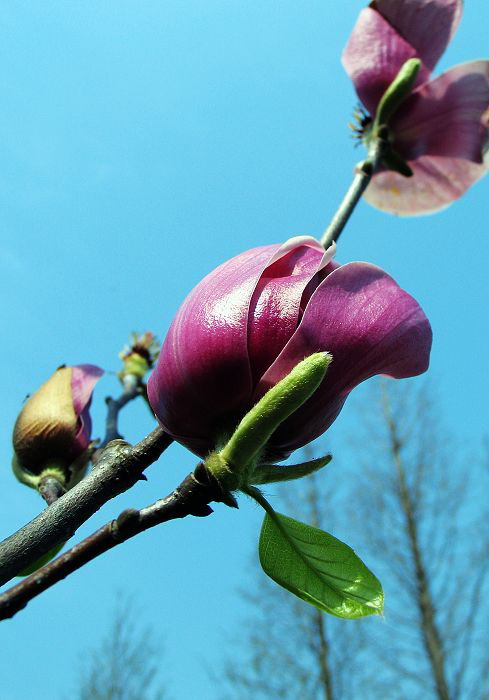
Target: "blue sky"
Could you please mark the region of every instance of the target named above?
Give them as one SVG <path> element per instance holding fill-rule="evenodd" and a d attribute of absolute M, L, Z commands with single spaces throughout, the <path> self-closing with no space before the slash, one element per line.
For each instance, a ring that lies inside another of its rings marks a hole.
<path fill-rule="evenodd" d="M 320 236 L 342 197 L 362 150 L 354 149 L 347 125 L 357 98 L 340 64 L 340 54 L 363 2 L 230 0 L 59 2 L 29 0 L 1 4 L 0 215 L 0 282 L 4 339 L 2 344 L 3 398 L 0 533 L 4 537 L 40 511 L 41 499 L 16 483 L 9 472 L 11 430 L 25 394 L 36 389 L 60 363 L 92 362 L 114 372 L 118 369 L 117 355 L 132 330 L 153 330 L 162 338 L 179 304 L 194 284 L 219 263 L 245 249 L 302 234 Z M 0 625 L 2 697 L 11 700 L 40 697 L 64 698 L 76 676 L 79 652 L 97 642 L 109 622 L 118 590 L 134 596 L 145 623 L 152 621 L 166 643 L 162 672 L 176 698 L 218 698 L 205 669 L 218 665 L 229 629 L 238 626 L 244 609 L 236 591 L 246 583 L 261 515 L 245 500 L 239 513 L 219 507 L 211 518 L 170 523 L 115 549 L 35 601 L 12 621 Z M 397 219 L 360 204 L 340 242 L 338 261 L 368 260 L 384 268 L 421 303 L 433 325 L 434 341 L 430 374 L 436 385 L 447 425 L 466 444 L 476 444 L 487 430 L 487 302 L 487 179 L 442 213 L 425 218 Z M 106 506 L 79 533 L 84 536 L 128 506 L 142 506 L 169 492 L 194 465 L 194 457 L 175 445 L 148 471 L 149 481 Z M 436 71 L 487 54 L 487 0 L 467 2 L 460 28 Z M 136 441 L 155 426 L 145 406 L 131 405 L 121 420 L 126 439 Z M 95 435 L 103 431 L 103 396 L 118 389 L 111 373 L 98 386 L 94 407 Z M 329 442 L 352 429 L 353 412 L 347 406 L 330 432 Z M 55 657 L 58 674 L 46 676 L 40 661 Z"/>

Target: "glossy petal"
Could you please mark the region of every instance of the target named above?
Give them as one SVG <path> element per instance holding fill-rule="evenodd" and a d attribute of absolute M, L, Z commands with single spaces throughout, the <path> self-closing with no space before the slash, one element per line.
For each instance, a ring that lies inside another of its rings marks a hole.
<path fill-rule="evenodd" d="M 427 68 L 432 71 L 445 49 L 457 28 L 462 14 L 462 0 L 374 0 L 371 6 L 380 13 L 415 50 Z"/>
<path fill-rule="evenodd" d="M 483 147 L 488 137 L 487 123 L 482 122 L 483 114 L 489 105 L 489 61 L 477 61 L 459 65 L 417 89 L 407 98 L 398 114 L 392 119 L 392 128 L 395 135 L 394 147 L 406 160 L 411 161 L 423 155 L 439 156 L 464 159 L 481 164 Z"/>
<path fill-rule="evenodd" d="M 409 163 L 414 175 L 408 178 L 392 171 L 386 171 L 375 174 L 364 195 L 365 200 L 374 207 L 383 211 L 401 216 L 411 216 L 434 213 L 448 206 L 462 195 L 487 172 L 488 168 L 484 163 L 480 165 L 466 160 L 433 156 L 422 156 L 417 160 Z"/>
<path fill-rule="evenodd" d="M 169 433 L 201 456 L 211 449 L 218 429 L 225 429 L 227 422 L 234 423 L 243 406 L 248 405 L 252 389 L 252 376 L 248 356 L 247 335 L 248 311 L 254 290 L 263 272 L 280 246 L 272 245 L 253 249 L 235 257 L 214 270 L 196 286 L 181 306 L 170 328 L 162 348 L 157 366 L 148 382 L 148 394 L 151 405 L 161 423 Z"/>
<path fill-rule="evenodd" d="M 78 418 L 78 423 L 79 427 L 76 436 L 80 449 L 86 449 L 90 441 L 92 424 L 89 410 L 94 389 L 96 384 L 104 374 L 103 370 L 96 366 L 87 364 L 72 367 L 71 387 L 73 404 L 75 414 Z"/>
<path fill-rule="evenodd" d="M 425 371 L 428 366 L 431 343 L 431 328 L 425 315 L 415 300 L 398 286 L 395 281 L 379 268 L 366 263 L 351 263 L 335 270 L 321 284 L 311 298 L 297 331 L 262 379 L 256 393 L 257 398 L 289 372 L 292 367 L 305 356 L 321 350 L 331 352 L 333 360 L 323 384 L 298 412 L 285 421 L 270 441 L 271 454 L 283 457 L 321 435 L 336 418 L 349 392 L 362 381 L 379 373 L 397 378 L 413 376 Z"/>
<path fill-rule="evenodd" d="M 256 384 L 281 351 L 296 329 L 300 319 L 303 296 L 307 286 L 319 269 L 325 257 L 324 250 L 318 242 L 313 240 L 313 246 L 309 243 L 297 246 L 267 267 L 260 278 L 253 295 L 250 306 L 248 325 L 248 349 L 254 384 Z M 334 269 L 330 262 L 328 271 Z"/>
<path fill-rule="evenodd" d="M 342 55 L 343 66 L 353 82 L 358 96 L 373 117 L 379 101 L 385 91 L 395 77 L 402 66 L 407 60 L 419 56 L 416 51 L 376 10 L 369 8 L 365 8 L 361 12 Z M 429 78 L 429 71 L 422 65 L 416 80 L 416 85 L 420 85 Z"/>
<path fill-rule="evenodd" d="M 76 415 L 80 415 L 90 401 L 96 384 L 104 374 L 103 370 L 96 366 L 87 364 L 72 367 L 71 387 L 72 391 L 73 406 Z"/>

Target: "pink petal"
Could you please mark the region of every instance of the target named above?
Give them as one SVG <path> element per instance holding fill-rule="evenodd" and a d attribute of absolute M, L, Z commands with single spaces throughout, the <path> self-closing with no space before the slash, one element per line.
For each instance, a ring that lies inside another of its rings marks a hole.
<path fill-rule="evenodd" d="M 96 384 L 104 374 L 104 370 L 96 366 L 87 364 L 72 367 L 72 374 L 71 385 L 74 410 L 76 415 L 79 416 L 90 402 L 93 391 Z"/>
<path fill-rule="evenodd" d="M 255 385 L 281 351 L 296 329 L 300 318 L 304 291 L 315 275 L 324 257 L 324 248 L 315 240 L 313 245 L 307 244 L 296 247 L 287 254 L 267 267 L 257 285 L 251 301 L 248 324 L 248 346 L 250 361 L 253 373 L 253 381 Z M 326 274 L 334 269 L 333 264 L 329 262 Z M 318 284 L 316 280 L 314 289 Z"/>
<path fill-rule="evenodd" d="M 362 10 L 342 55 L 343 66 L 353 82 L 358 96 L 373 117 L 379 101 L 385 91 L 395 77 L 402 66 L 409 59 L 419 56 L 415 48 L 408 43 L 377 11 L 369 7 Z M 422 65 L 415 84 L 419 85 L 429 79 L 429 71 Z"/>
<path fill-rule="evenodd" d="M 92 395 L 96 384 L 105 373 L 102 369 L 94 365 L 86 364 L 72 367 L 71 387 L 73 403 L 75 414 L 78 418 L 78 428 L 75 439 L 81 452 L 88 448 L 91 436 L 92 423 L 89 411 Z"/>
<path fill-rule="evenodd" d="M 413 376 L 424 372 L 428 366 L 431 343 L 431 328 L 425 315 L 415 300 L 398 286 L 395 281 L 379 268 L 366 263 L 351 263 L 334 270 L 318 288 L 311 298 L 299 327 L 280 355 L 263 377 L 257 391 L 257 397 L 286 375 L 298 361 L 317 351 L 329 351 L 334 359 L 320 388 L 296 413 L 283 423 L 270 442 L 271 449 L 278 453 L 287 454 L 319 436 L 329 427 L 338 414 L 349 392 L 359 383 L 376 374 L 384 374 L 397 378 Z"/>
<path fill-rule="evenodd" d="M 414 175 L 408 178 L 392 171 L 378 173 L 373 178 L 364 195 L 365 200 L 371 205 L 380 210 L 401 216 L 411 216 L 433 213 L 448 206 L 455 200 L 459 198 L 488 171 L 487 164 L 477 164 L 467 160 L 434 156 L 423 156 L 417 160 L 409 163 Z"/>
<path fill-rule="evenodd" d="M 244 405 L 248 405 L 252 390 L 252 380 L 248 354 L 247 335 L 248 310 L 254 290 L 264 270 L 281 246 L 271 245 L 250 250 L 224 263 L 201 281 L 188 296 L 175 316 L 162 348 L 157 366 L 148 381 L 148 394 L 151 405 L 163 427 L 172 435 L 195 452 L 202 455 L 212 448 L 217 431 L 225 429 L 225 418 L 233 424 L 234 412 L 238 414 Z M 185 425 L 185 434 L 181 434 Z"/>
<path fill-rule="evenodd" d="M 431 155 L 465 159 L 478 163 L 482 163 L 482 151 L 488 136 L 487 124 L 482 124 L 482 115 L 489 105 L 489 61 L 476 61 L 457 66 L 417 89 L 408 97 L 392 120 L 391 126 L 394 134 L 394 147 L 406 160 L 410 161 L 425 155 Z"/>
<path fill-rule="evenodd" d="M 462 0 L 375 0 L 370 5 L 383 16 L 414 49 L 428 69 L 432 71 L 458 27 L 462 12 L 463 5 Z"/>

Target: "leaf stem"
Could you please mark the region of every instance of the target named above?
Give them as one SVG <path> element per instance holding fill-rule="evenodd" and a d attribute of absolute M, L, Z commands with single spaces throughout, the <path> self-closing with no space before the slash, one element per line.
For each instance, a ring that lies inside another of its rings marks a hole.
<path fill-rule="evenodd" d="M 38 491 L 49 506 L 67 491 L 63 483 L 54 476 L 50 475 L 40 480 Z"/>
<path fill-rule="evenodd" d="M 253 486 L 249 485 L 240 489 L 241 491 L 252 498 L 261 506 L 274 522 L 289 542 L 290 538 L 280 519 L 271 504 L 267 500 L 261 491 Z M 291 546 L 294 546 L 293 542 Z"/>

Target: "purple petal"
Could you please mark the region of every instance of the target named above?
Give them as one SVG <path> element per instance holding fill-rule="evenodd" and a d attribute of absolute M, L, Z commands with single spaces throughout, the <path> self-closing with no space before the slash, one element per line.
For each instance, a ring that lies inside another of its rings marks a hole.
<path fill-rule="evenodd" d="M 417 89 L 408 97 L 392 120 L 391 126 L 395 136 L 394 147 L 408 161 L 427 155 L 466 159 L 478 163 L 482 163 L 482 150 L 488 136 L 487 124 L 482 124 L 482 116 L 489 105 L 489 61 L 477 61 L 459 65 Z"/>
<path fill-rule="evenodd" d="M 85 450 L 90 441 L 92 424 L 89 409 L 94 388 L 104 373 L 102 369 L 94 365 L 87 364 L 72 367 L 71 387 L 73 404 L 75 414 L 78 418 L 78 430 L 76 436 L 80 449 Z"/>
<path fill-rule="evenodd" d="M 379 101 L 385 91 L 397 74 L 404 63 L 409 59 L 420 56 L 413 47 L 376 11 L 370 8 L 365 8 L 361 12 L 342 55 L 343 66 L 353 82 L 358 96 L 373 117 Z M 429 72 L 426 67 L 422 66 L 415 81 L 418 86 L 429 79 Z"/>
<path fill-rule="evenodd" d="M 312 296 L 299 327 L 280 355 L 261 380 L 256 396 L 258 397 L 287 374 L 298 361 L 317 351 L 329 351 L 334 359 L 320 388 L 296 413 L 283 423 L 270 442 L 271 449 L 278 453 L 287 454 L 322 434 L 336 418 L 349 392 L 359 383 L 376 374 L 384 374 L 397 378 L 413 376 L 424 372 L 428 366 L 431 343 L 431 328 L 425 315 L 415 300 L 400 288 L 394 280 L 379 268 L 366 263 L 351 263 L 337 269 L 329 275 Z"/>
<path fill-rule="evenodd" d="M 105 373 L 102 369 L 94 365 L 87 364 L 72 367 L 71 389 L 74 409 L 77 416 L 81 414 L 89 402 L 96 384 Z"/>
<path fill-rule="evenodd" d="M 371 6 L 381 14 L 415 50 L 417 54 L 431 72 L 457 29 L 461 17 L 463 4 L 461 0 L 374 0 Z"/>
<path fill-rule="evenodd" d="M 226 418 L 230 423 L 249 403 L 252 392 L 252 379 L 248 355 L 247 334 L 248 313 L 252 295 L 263 272 L 280 246 L 272 245 L 250 250 L 224 263 L 200 282 L 188 296 L 175 316 L 162 348 L 157 366 L 148 381 L 148 394 L 151 405 L 163 427 L 177 439 L 201 456 L 213 448 L 217 430 L 224 430 Z"/>
<path fill-rule="evenodd" d="M 364 195 L 365 200 L 371 205 L 380 210 L 401 216 L 411 216 L 433 213 L 448 206 L 455 200 L 459 198 L 479 179 L 487 172 L 488 168 L 484 163 L 480 165 L 467 160 L 432 156 L 423 156 L 417 160 L 409 163 L 414 175 L 408 178 L 392 171 L 380 172 L 373 177 Z"/>
<path fill-rule="evenodd" d="M 256 384 L 281 351 L 296 329 L 300 319 L 304 295 L 307 286 L 311 281 L 315 288 L 319 282 L 313 280 L 324 258 L 324 248 L 314 239 L 312 244 L 308 242 L 294 248 L 267 267 L 257 285 L 251 301 L 248 324 L 248 347 L 253 376 L 253 383 Z M 325 274 L 333 270 L 333 264 L 329 262 Z"/>

